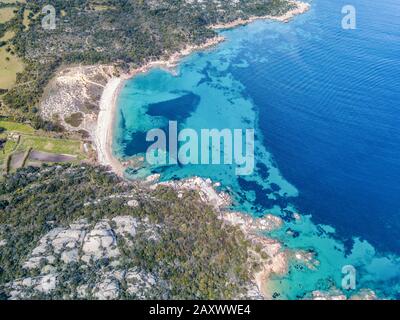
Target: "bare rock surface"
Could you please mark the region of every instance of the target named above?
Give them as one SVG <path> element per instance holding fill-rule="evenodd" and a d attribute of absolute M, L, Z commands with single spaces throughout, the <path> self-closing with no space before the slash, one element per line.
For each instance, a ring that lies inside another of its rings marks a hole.
<path fill-rule="evenodd" d="M 101 220 L 93 225 L 85 220 L 80 220 L 65 227 L 56 227 L 43 236 L 23 264 L 24 268 L 29 271 L 35 271 L 38 276 L 18 279 L 6 285 L 12 299 L 20 299 L 29 298 L 32 293 L 39 294 L 49 294 L 60 286 L 69 284 L 60 282 L 60 275 L 65 274 L 72 263 L 79 265 L 81 270 L 87 272 L 90 276 L 92 267 L 97 261 L 106 259 L 110 261 L 107 267 L 102 268 L 89 277 L 94 277 L 93 285 L 82 285 L 75 289 L 77 298 L 91 298 L 106 300 L 120 298 L 122 285 L 127 286 L 125 291 L 139 299 L 148 298 L 155 286 L 160 284 L 157 276 L 143 271 L 137 268 L 125 269 L 120 268 L 120 251 L 118 247 L 118 239 L 123 240 L 128 247 L 134 246 L 138 228 L 142 229 L 148 240 L 157 241 L 158 237 L 158 231 L 161 226 L 149 223 L 148 219 L 140 219 L 129 216 L 118 216 L 113 218 Z"/>
<path fill-rule="evenodd" d="M 354 294 L 353 294 L 349 297 L 342 291 L 339 289 L 334 287 L 327 291 L 321 291 L 317 290 L 312 292 L 312 299 L 315 300 L 376 300 L 377 298 L 375 292 L 370 289 L 366 289 L 364 288 L 359 290 Z"/>
<path fill-rule="evenodd" d="M 209 179 L 205 179 L 199 177 L 195 177 L 191 178 L 177 181 L 170 181 L 158 183 L 153 185 L 154 189 L 158 186 L 166 186 L 171 187 L 178 192 L 178 196 L 182 194 L 182 191 L 186 191 L 190 190 L 198 192 L 200 197 L 203 202 L 213 206 L 214 208 L 219 210 L 227 207 L 231 204 L 231 200 L 229 195 L 224 192 L 218 192 L 215 187 L 214 183 Z"/>

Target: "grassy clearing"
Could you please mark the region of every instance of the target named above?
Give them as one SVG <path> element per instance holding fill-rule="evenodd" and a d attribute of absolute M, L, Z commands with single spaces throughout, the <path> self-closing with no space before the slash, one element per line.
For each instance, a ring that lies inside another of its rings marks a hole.
<path fill-rule="evenodd" d="M 0 40 L 0 42 L 2 41 L 6 41 L 5 42 L 11 39 L 15 36 L 15 32 L 13 31 L 6 31 L 4 35 Z"/>
<path fill-rule="evenodd" d="M 5 144 L 3 149 L 0 152 L 0 161 L 4 160 L 6 156 L 14 151 L 17 145 L 17 142 L 15 141 L 8 140 Z"/>
<path fill-rule="evenodd" d="M 17 73 L 22 72 L 24 67 L 22 60 L 13 53 L 13 47 L 9 45 L 5 45 L 0 48 L 0 89 L 10 89 L 14 85 L 16 81 L 16 77 Z M 0 23 L 4 23 L 12 19 L 15 15 L 14 11 L 17 7 L 6 7 L 0 9 Z M 8 30 L 0 40 L 6 42 L 11 39 L 15 36 L 15 31 Z"/>
<path fill-rule="evenodd" d="M 14 122 L 10 121 L 0 120 L 0 127 L 2 127 L 6 129 L 6 131 L 15 132 L 20 133 L 31 134 L 35 133 L 35 131 L 30 125 L 19 123 Z"/>
<path fill-rule="evenodd" d="M 17 146 L 17 141 L 7 140 L 7 141 L 4 146 L 3 149 L 0 150 L 0 173 L 2 168 L 5 172 L 7 172 L 9 168 L 9 164 L 11 160 L 11 156 L 15 150 Z"/>
<path fill-rule="evenodd" d="M 13 4 L 18 2 L 19 3 L 26 3 L 26 0 L 0 0 L 0 3 Z"/>
<path fill-rule="evenodd" d="M 38 136 L 29 136 L 25 135 L 21 137 L 21 140 L 16 150 L 17 151 L 24 151 L 30 148 L 39 151 L 60 154 L 76 155 L 79 157 L 81 154 L 81 142 L 76 140 L 58 139 L 51 138 Z"/>
<path fill-rule="evenodd" d="M 30 23 L 29 14 L 33 11 L 29 10 L 24 10 L 23 19 L 23 24 L 25 28 L 25 30 L 28 30 L 29 28 Z"/>
<path fill-rule="evenodd" d="M 5 7 L 0 9 L 0 23 L 4 23 L 7 22 L 12 19 L 15 15 L 14 10 L 17 8 L 13 7 Z"/>
<path fill-rule="evenodd" d="M 28 158 L 29 152 L 33 150 L 58 155 L 67 155 L 76 156 L 76 162 L 85 159 L 85 155 L 81 147 L 81 140 L 61 139 L 45 136 L 40 131 L 36 131 L 29 125 L 4 120 L 0 120 L 0 127 L 5 128 L 5 132 L 0 134 L 0 139 L 5 139 L 7 140 L 0 152 L 0 170 L 6 171 L 6 167 L 12 170 L 17 169 L 9 165 L 17 160 L 14 156 L 18 157 L 21 153 L 25 155 L 23 158 L 22 165 L 28 165 L 33 164 L 37 165 L 43 163 L 42 161 L 31 162 Z"/>
<path fill-rule="evenodd" d="M 22 72 L 24 67 L 22 60 L 15 55 L 12 54 L 6 50 L 6 46 L 0 48 L 0 88 L 5 89 L 10 89 L 14 85 L 16 81 L 16 77 L 17 73 Z"/>

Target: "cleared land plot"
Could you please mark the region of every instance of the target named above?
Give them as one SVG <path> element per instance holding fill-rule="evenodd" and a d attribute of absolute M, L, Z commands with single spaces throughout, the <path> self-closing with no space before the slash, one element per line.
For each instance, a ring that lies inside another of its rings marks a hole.
<path fill-rule="evenodd" d="M 20 3 L 26 3 L 26 0 L 0 0 L 0 4 L 1 3 L 11 4 L 19 2 Z"/>
<path fill-rule="evenodd" d="M 21 133 L 30 134 L 34 134 L 35 132 L 35 130 L 30 126 L 26 124 L 19 123 L 11 121 L 4 120 L 0 120 L 0 127 L 7 129 L 5 130 L 7 131 Z"/>
<path fill-rule="evenodd" d="M 43 152 L 37 151 L 31 151 L 29 158 L 29 161 L 33 161 L 33 162 L 37 161 L 46 162 L 69 162 L 77 160 L 77 156 L 73 156 L 56 154 Z"/>
<path fill-rule="evenodd" d="M 24 67 L 22 60 L 15 55 L 12 55 L 9 51 L 8 53 L 5 46 L 0 48 L 0 88 L 5 89 L 10 89 L 14 85 L 16 81 L 16 77 L 17 73 L 22 72 Z"/>
<path fill-rule="evenodd" d="M 7 41 L 11 39 L 15 36 L 15 32 L 13 31 L 6 31 L 4 35 L 0 40 L 1 41 Z"/>
<path fill-rule="evenodd" d="M 14 10 L 17 8 L 13 7 L 5 7 L 0 9 L 0 23 L 4 23 L 7 22 L 12 19 L 15 15 Z"/>
<path fill-rule="evenodd" d="M 68 139 L 59 139 L 41 135 L 41 131 L 36 131 L 28 125 L 10 121 L 0 120 L 0 127 L 5 128 L 5 132 L 0 134 L 0 138 L 7 140 L 0 152 L 0 166 L 4 171 L 6 168 L 7 159 L 10 159 L 9 166 L 10 172 L 24 165 L 40 165 L 44 163 L 78 162 L 86 157 L 81 148 L 81 141 Z"/>
<path fill-rule="evenodd" d="M 11 158 L 10 165 L 10 169 L 16 169 L 22 167 L 23 162 L 25 154 L 25 152 L 20 152 L 13 154 Z"/>
<path fill-rule="evenodd" d="M 23 135 L 17 148 L 17 151 L 21 150 L 25 150 L 30 147 L 37 151 L 69 155 L 75 155 L 79 156 L 81 153 L 80 148 L 81 142 L 76 140 L 57 139 L 39 136 L 33 136 Z"/>

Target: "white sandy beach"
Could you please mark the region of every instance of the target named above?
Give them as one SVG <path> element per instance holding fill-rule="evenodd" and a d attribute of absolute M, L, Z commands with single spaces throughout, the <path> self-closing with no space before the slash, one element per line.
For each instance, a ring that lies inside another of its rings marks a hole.
<path fill-rule="evenodd" d="M 123 83 L 123 78 L 112 78 L 107 84 L 103 92 L 100 102 L 100 110 L 98 116 L 96 133 L 95 138 L 95 143 L 97 148 L 98 158 L 98 162 L 102 165 L 111 167 L 114 172 L 122 177 L 124 169 L 121 163 L 113 157 L 112 152 L 113 130 L 115 114 L 116 102 L 121 87 Z"/>

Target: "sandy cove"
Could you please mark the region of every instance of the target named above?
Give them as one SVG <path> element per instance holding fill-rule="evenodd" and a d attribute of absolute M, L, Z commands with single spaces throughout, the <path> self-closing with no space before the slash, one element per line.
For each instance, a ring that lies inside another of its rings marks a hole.
<path fill-rule="evenodd" d="M 172 73 L 176 73 L 175 69 L 182 58 L 191 54 L 196 51 L 200 51 L 217 45 L 226 39 L 222 36 L 217 36 L 210 39 L 202 45 L 189 45 L 184 49 L 169 56 L 169 58 L 149 62 L 142 66 L 118 78 L 112 78 L 107 84 L 103 92 L 100 103 L 100 109 L 97 122 L 97 127 L 94 139 L 98 155 L 98 162 L 102 165 L 110 167 L 116 174 L 122 177 L 125 169 L 124 165 L 112 155 L 113 130 L 115 118 L 115 112 L 118 96 L 125 81 L 132 78 L 138 74 L 145 73 L 154 68 L 159 68 L 164 69 Z M 247 24 L 260 19 L 269 19 L 283 22 L 287 22 L 295 16 L 306 12 L 311 6 L 307 3 L 296 1 L 291 2 L 296 5 L 295 9 L 291 10 L 280 16 L 272 16 L 252 17 L 245 20 L 241 19 L 225 24 L 219 24 L 211 26 L 212 29 L 228 29 Z"/>
<path fill-rule="evenodd" d="M 130 79 L 141 73 L 145 73 L 154 68 L 160 68 L 175 74 L 175 68 L 183 57 L 187 56 L 196 51 L 200 51 L 212 47 L 225 40 L 221 35 L 208 40 L 206 43 L 197 46 L 193 45 L 188 46 L 179 52 L 171 55 L 169 59 L 152 61 L 139 68 L 135 69 L 128 73 L 118 78 L 114 77 L 109 80 L 103 91 L 99 106 L 100 111 L 98 115 L 97 124 L 94 140 L 96 146 L 97 152 L 98 163 L 111 168 L 113 172 L 122 178 L 126 168 L 119 160 L 114 157 L 112 151 L 113 133 L 118 96 L 126 80 Z"/>

